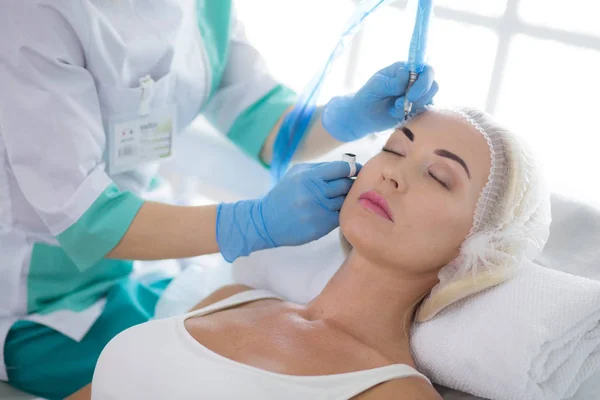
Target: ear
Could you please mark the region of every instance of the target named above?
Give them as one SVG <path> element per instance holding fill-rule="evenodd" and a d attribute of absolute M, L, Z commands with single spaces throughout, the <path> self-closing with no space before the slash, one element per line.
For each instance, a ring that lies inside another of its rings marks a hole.
<path fill-rule="evenodd" d="M 495 268 L 495 269 L 483 271 L 474 277 L 469 275 L 455 281 L 449 282 L 440 287 L 440 284 L 433 288 L 432 292 L 423 302 L 416 314 L 416 322 L 424 322 L 432 318 L 445 308 L 458 301 L 495 286 L 509 279 L 513 273 L 513 269 L 503 268 Z"/>

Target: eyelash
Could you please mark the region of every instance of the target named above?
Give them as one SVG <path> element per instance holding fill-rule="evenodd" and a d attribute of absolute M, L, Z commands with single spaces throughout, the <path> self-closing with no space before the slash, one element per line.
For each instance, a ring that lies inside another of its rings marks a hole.
<path fill-rule="evenodd" d="M 449 186 L 446 183 L 439 179 L 434 175 L 430 172 L 429 173 L 430 177 L 432 178 L 441 185 L 444 189 L 449 190 L 450 190 Z M 382 151 L 388 153 L 398 156 L 402 157 L 406 156 L 402 154 L 392 150 L 385 147 L 384 148 L 383 146 Z"/>
<path fill-rule="evenodd" d="M 450 190 L 449 186 L 446 183 L 439 179 L 430 172 L 429 171 L 429 175 L 447 190 Z"/>
<path fill-rule="evenodd" d="M 383 146 L 382 151 L 385 152 L 398 156 L 405 157 L 405 155 L 390 149 L 389 149 Z"/>

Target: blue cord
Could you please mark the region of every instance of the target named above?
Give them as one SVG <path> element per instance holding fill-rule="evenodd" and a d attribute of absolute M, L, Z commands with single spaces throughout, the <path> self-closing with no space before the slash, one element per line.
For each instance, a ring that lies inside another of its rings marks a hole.
<path fill-rule="evenodd" d="M 306 134 L 314 116 L 317 99 L 324 81 L 331 69 L 331 65 L 342 52 L 345 40 L 352 36 L 365 19 L 381 6 L 392 0 L 367 0 L 360 2 L 355 12 L 348 22 L 334 49 L 328 58 L 324 66 L 315 76 L 299 97 L 293 109 L 287 114 L 282 123 L 273 147 L 273 154 L 271 166 L 271 174 L 275 185 L 283 177 L 300 143 Z"/>

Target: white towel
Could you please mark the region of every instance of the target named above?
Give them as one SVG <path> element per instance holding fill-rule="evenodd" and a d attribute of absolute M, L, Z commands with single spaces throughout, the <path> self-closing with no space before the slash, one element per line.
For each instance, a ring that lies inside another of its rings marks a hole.
<path fill-rule="evenodd" d="M 530 264 L 524 267 L 517 277 L 478 296 L 474 296 L 446 310 L 431 321 L 415 326 L 412 338 L 412 347 L 419 369 L 437 383 L 486 398 L 506 400 L 547 400 L 572 398 L 582 384 L 600 365 L 600 283 L 595 281 Z"/>

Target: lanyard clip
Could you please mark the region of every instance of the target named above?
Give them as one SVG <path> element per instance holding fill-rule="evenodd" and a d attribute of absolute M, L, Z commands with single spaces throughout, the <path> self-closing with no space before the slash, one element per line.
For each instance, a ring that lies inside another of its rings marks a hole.
<path fill-rule="evenodd" d="M 139 80 L 142 93 L 140 106 L 139 111 L 139 116 L 148 116 L 150 113 L 150 105 L 153 99 L 154 95 L 154 86 L 155 82 L 150 75 L 146 75 Z"/>

